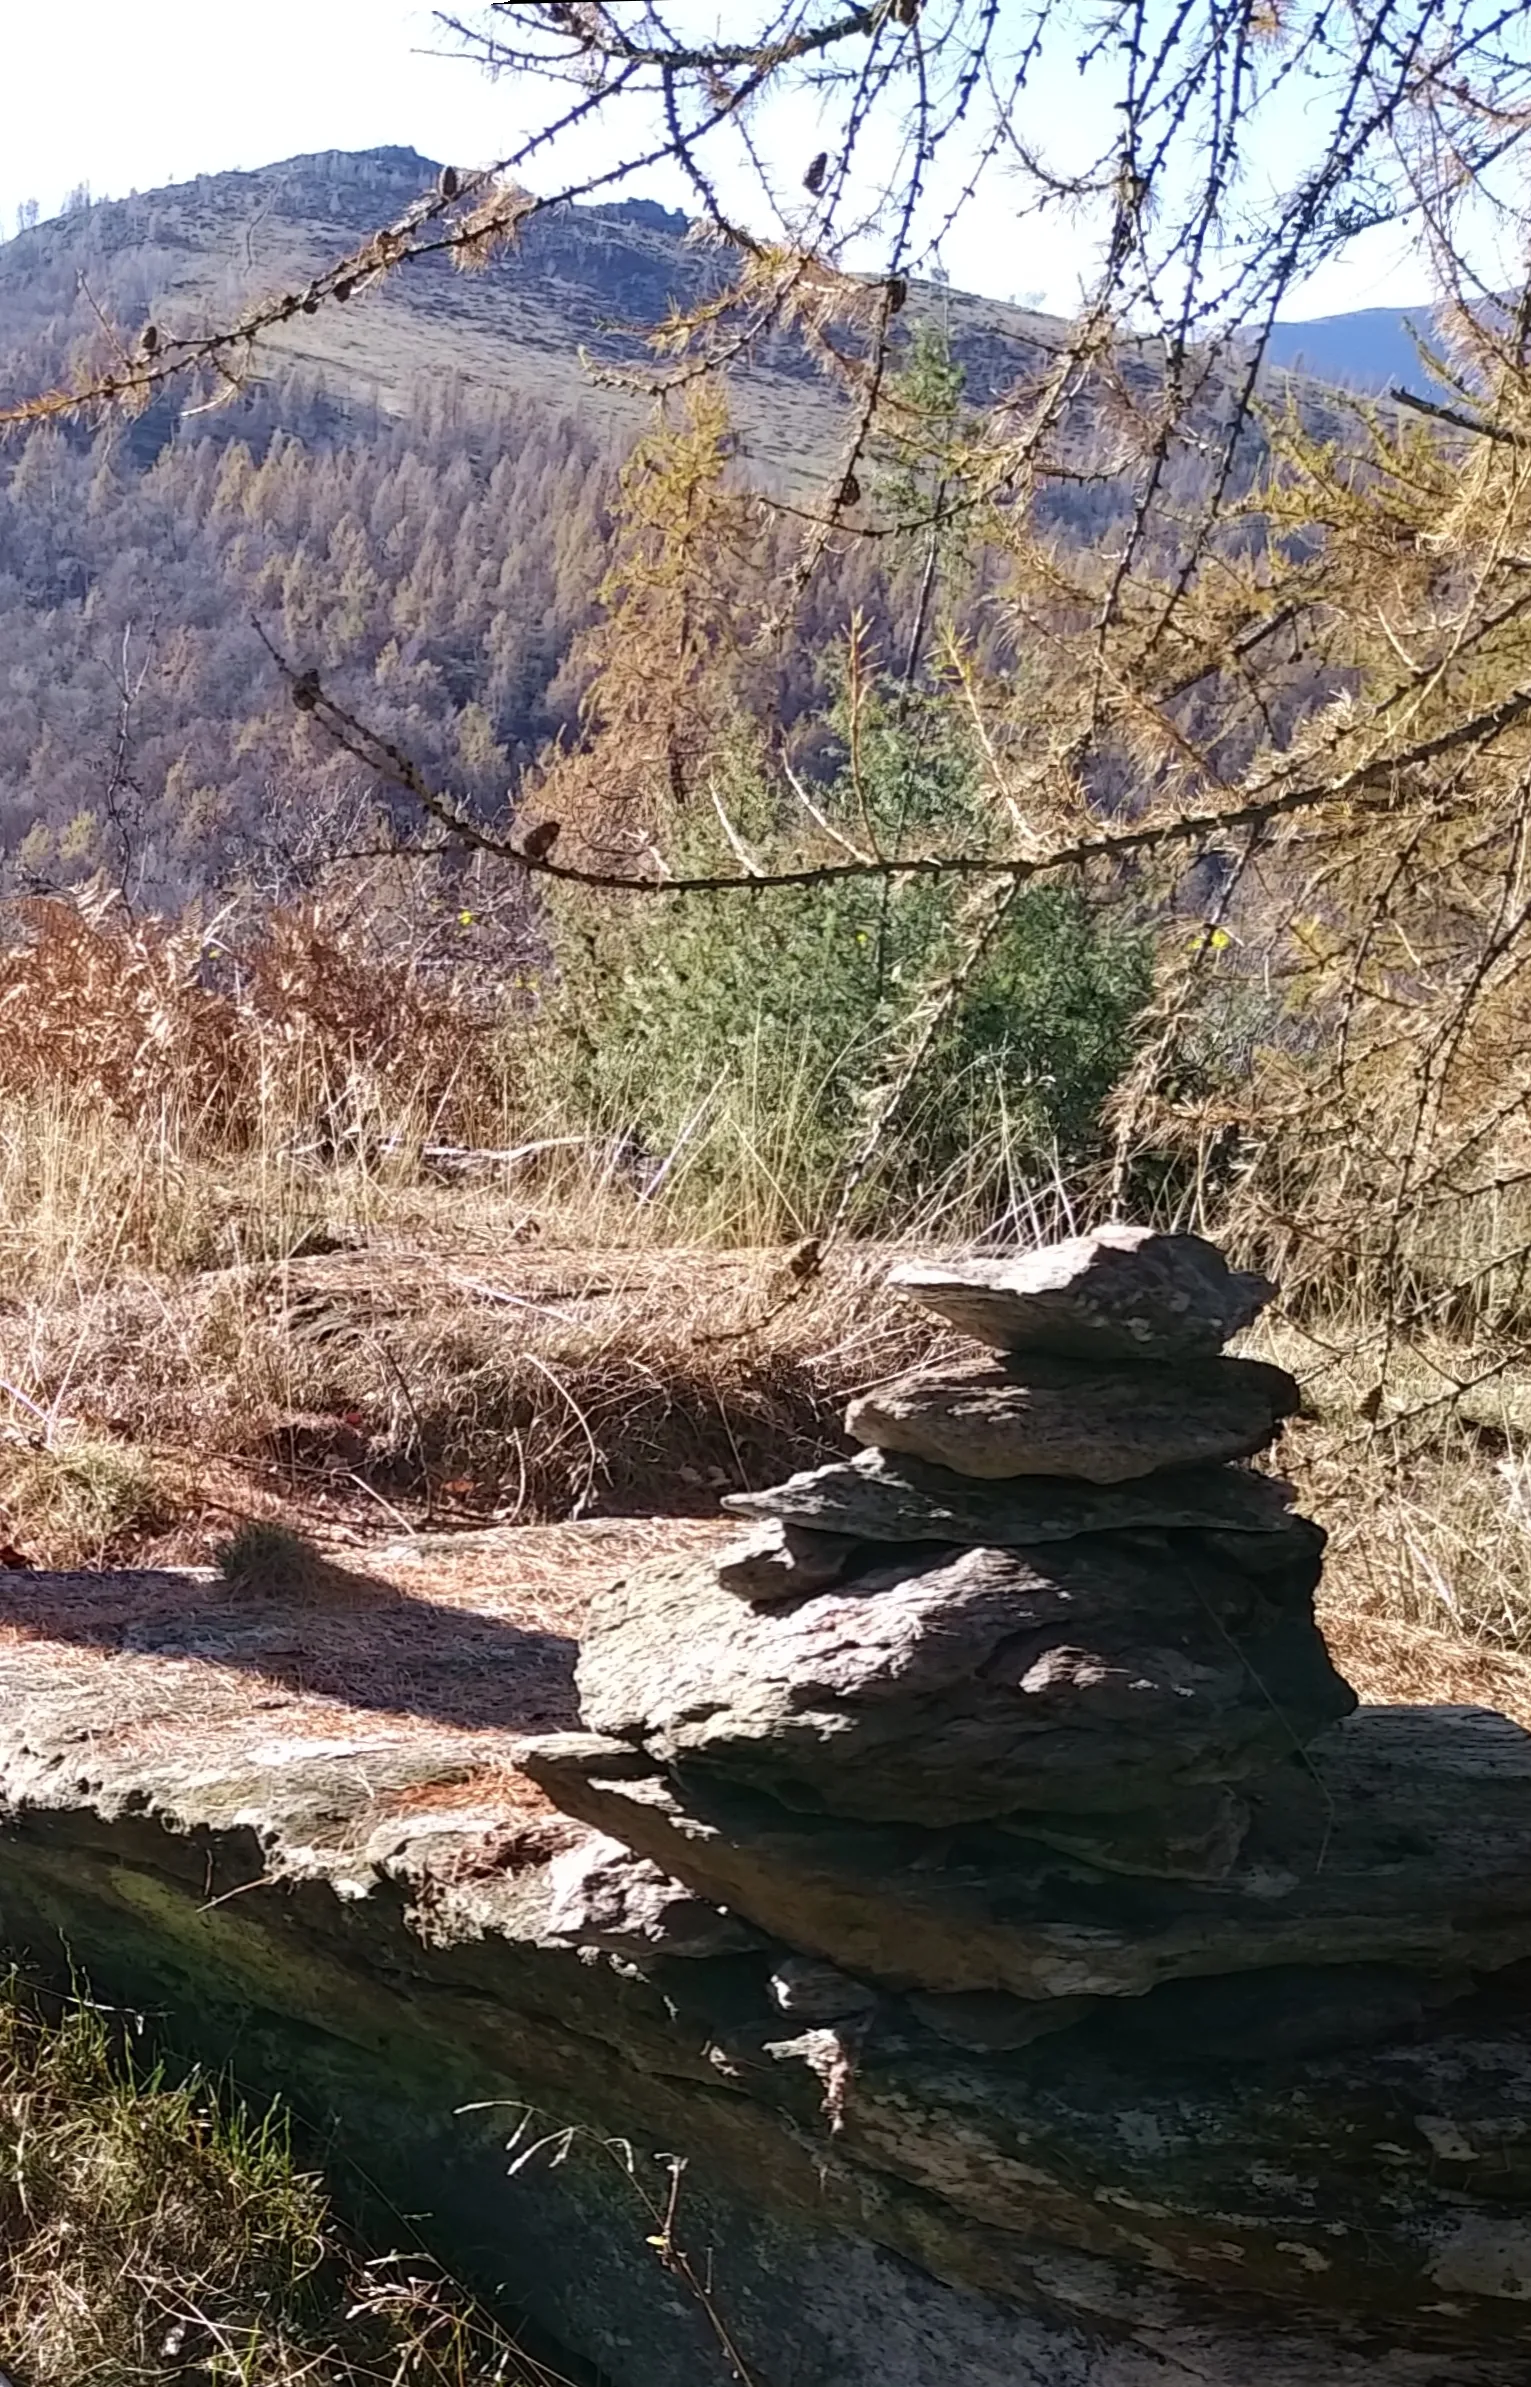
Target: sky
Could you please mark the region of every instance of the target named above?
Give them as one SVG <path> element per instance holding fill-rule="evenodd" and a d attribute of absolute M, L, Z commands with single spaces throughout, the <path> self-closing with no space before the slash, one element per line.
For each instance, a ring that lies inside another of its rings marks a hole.
<path fill-rule="evenodd" d="M 259 0 L 257 7 L 227 8 L 196 0 L 78 0 L 46 9 L 32 0 L 0 0 L 0 66 L 5 97 L 0 149 L 0 234 L 13 230 L 19 204 L 36 198 L 46 219 L 80 183 L 105 199 L 227 169 L 248 169 L 306 151 L 400 144 L 465 167 L 489 161 L 513 149 L 519 127 L 534 121 L 535 97 L 489 79 L 450 49 L 430 9 L 398 0 Z M 1017 226 L 998 189 L 971 212 L 942 252 L 955 285 L 1068 313 L 1076 302 L 1087 257 L 1081 237 Z M 1366 237 L 1309 284 L 1283 312 L 1308 317 L 1365 306 L 1417 304 L 1423 291 L 1420 267 L 1396 234 Z M 630 192 L 684 207 L 685 190 L 656 171 L 630 185 Z"/>

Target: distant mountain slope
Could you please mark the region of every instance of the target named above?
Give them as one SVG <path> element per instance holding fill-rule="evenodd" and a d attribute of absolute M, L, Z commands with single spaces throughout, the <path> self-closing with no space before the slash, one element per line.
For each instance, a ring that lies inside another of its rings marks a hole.
<path fill-rule="evenodd" d="M 642 419 L 645 400 L 594 379 L 590 367 L 643 364 L 638 328 L 702 294 L 725 270 L 717 250 L 687 240 L 687 220 L 641 199 L 607 207 L 571 207 L 532 222 L 521 248 L 480 273 L 459 273 L 437 259 L 408 267 L 345 308 L 331 307 L 271 335 L 270 348 L 321 369 L 327 383 L 400 416 L 425 382 L 450 374 L 490 390 L 593 410 L 622 424 Z M 336 258 L 433 184 L 439 167 L 407 148 L 301 156 L 251 173 L 226 173 L 91 208 L 23 233 L 0 250 L 0 358 L 11 360 L 4 381 L 19 382 L 18 351 L 41 344 L 48 326 L 81 336 L 91 325 L 78 283 L 131 324 L 147 315 L 180 331 L 223 320 L 253 295 L 288 286 Z M 792 484 L 813 476 L 832 457 L 844 418 L 842 398 L 799 345 L 783 338 L 739 371 L 733 390 L 743 454 L 763 480 Z M 996 396 L 1058 328 L 1052 319 L 992 301 L 929 288 L 913 294 L 908 321 L 939 307 L 978 402 Z"/>
<path fill-rule="evenodd" d="M 330 386 L 397 416 L 407 412 L 422 383 L 449 373 L 483 389 L 593 411 L 620 426 L 641 420 L 645 400 L 597 379 L 601 368 L 645 363 L 639 328 L 700 296 L 726 269 L 717 250 L 689 239 L 687 219 L 646 200 L 565 209 L 532 223 L 521 250 L 472 275 L 433 259 L 408 267 L 346 309 L 335 307 L 269 334 L 270 350 L 320 369 Z M 90 296 L 129 322 L 147 315 L 183 331 L 226 320 L 249 298 L 308 278 L 433 185 L 440 167 L 407 147 L 300 155 L 252 172 L 219 174 L 86 209 L 29 230 L 0 247 L 0 388 L 25 388 L 24 359 L 63 350 L 94 328 Z M 796 484 L 813 477 L 832 458 L 844 417 L 842 398 L 797 342 L 782 338 L 743 366 L 733 382 L 742 454 L 763 481 Z M 1370 309 L 1273 327 L 1269 363 L 1320 382 L 1374 392 L 1421 374 L 1406 310 Z M 973 401 L 994 400 L 1064 334 L 1060 318 L 926 284 L 913 290 L 907 324 L 937 316 L 947 325 Z"/>
<path fill-rule="evenodd" d="M 624 429 L 643 419 L 647 401 L 600 378 L 601 369 L 648 362 L 639 330 L 713 288 L 727 268 L 717 249 L 691 239 L 686 218 L 646 200 L 568 208 L 532 222 L 521 248 L 479 273 L 459 273 L 439 259 L 409 266 L 345 308 L 332 306 L 268 335 L 269 353 L 318 369 L 333 392 L 401 418 L 417 400 L 420 387 L 450 376 L 484 391 L 579 408 Z M 62 366 L 70 348 L 96 331 L 91 299 L 129 326 L 148 317 L 183 332 L 226 321 L 253 297 L 293 285 L 343 254 L 435 182 L 438 164 L 405 147 L 299 156 L 252 172 L 219 174 L 82 210 L 21 234 L 0 248 L 0 390 L 21 391 Z M 832 461 L 845 424 L 844 398 L 797 341 L 783 336 L 743 364 L 731 382 L 742 460 L 760 483 L 801 487 Z M 901 330 L 935 317 L 945 323 L 975 403 L 995 400 L 1065 335 L 1061 319 L 959 291 L 916 284 Z M 1379 309 L 1274 327 L 1268 358 L 1311 379 L 1374 391 L 1419 372 L 1403 313 Z"/>
<path fill-rule="evenodd" d="M 642 357 L 631 326 L 702 286 L 719 261 L 686 241 L 683 221 L 640 204 L 538 224 L 523 251 L 475 277 L 428 265 L 311 319 L 267 351 L 231 403 L 207 408 L 176 386 L 136 417 L 42 425 L 0 442 L 0 894 L 42 890 L 107 871 L 141 904 L 172 909 L 199 892 L 291 892 L 349 832 L 361 776 L 348 758 L 305 739 L 254 623 L 467 802 L 493 813 L 547 738 L 575 732 L 583 672 L 576 651 L 609 561 L 616 465 L 646 403 L 592 381 L 584 361 Z M 0 248 L 0 396 L 50 387 L 101 341 L 100 314 L 133 339 L 146 321 L 184 330 L 231 319 L 251 294 L 293 287 L 430 188 L 432 168 L 408 151 L 309 160 L 82 210 Z M 833 387 L 783 343 L 740 388 L 741 411 L 759 434 L 753 469 L 787 484 L 833 459 L 843 422 Z M 879 620 L 878 553 L 860 550 L 806 591 L 801 642 L 773 668 L 770 717 L 790 724 L 816 695 L 819 664 L 852 606 Z"/>
<path fill-rule="evenodd" d="M 1339 386 L 1375 395 L 1393 386 L 1419 387 L 1430 378 L 1421 361 L 1411 325 L 1428 341 L 1435 336 L 1431 306 L 1422 303 L 1416 310 L 1369 309 L 1302 322 L 1276 323 L 1265 350 L 1269 364 Z"/>

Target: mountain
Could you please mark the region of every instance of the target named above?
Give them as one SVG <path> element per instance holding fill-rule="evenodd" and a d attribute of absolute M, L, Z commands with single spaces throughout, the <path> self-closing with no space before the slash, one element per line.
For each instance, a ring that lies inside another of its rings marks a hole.
<path fill-rule="evenodd" d="M 1368 309 L 1305 321 L 1276 323 L 1267 342 L 1266 359 L 1269 366 L 1300 373 L 1327 384 L 1375 395 L 1395 386 L 1419 388 L 1431 380 L 1420 356 L 1415 334 L 1429 342 L 1437 338 L 1431 306 L 1424 304 L 1413 310 Z"/>
<path fill-rule="evenodd" d="M 706 295 L 726 270 L 717 249 L 693 239 L 686 218 L 643 199 L 602 206 L 572 206 L 532 221 L 520 248 L 477 273 L 460 273 L 439 258 L 410 265 L 345 308 L 329 307 L 268 334 L 265 355 L 317 370 L 333 391 L 397 417 L 407 412 L 422 381 L 449 375 L 467 387 L 570 406 L 628 428 L 644 418 L 645 398 L 599 378 L 603 368 L 642 368 L 650 361 L 638 329 Z M 96 328 L 91 300 L 128 327 L 151 317 L 164 329 L 186 332 L 225 322 L 248 300 L 305 281 L 433 186 L 441 167 L 408 147 L 303 155 L 248 173 L 224 173 L 89 207 L 28 230 L 0 247 L 0 388 L 24 390 L 26 363 L 53 362 Z M 777 338 L 740 368 L 732 383 L 742 458 L 762 482 L 791 485 L 814 478 L 834 455 L 844 401 L 797 340 Z M 1373 309 L 1274 326 L 1266 353 L 1271 366 L 1321 382 L 1372 392 L 1421 376 L 1410 322 L 1430 332 L 1430 309 Z M 947 328 L 974 403 L 997 399 L 1038 352 L 1057 346 L 1065 331 L 1060 319 L 967 293 L 917 284 L 906 323 L 938 317 Z"/>
<path fill-rule="evenodd" d="M 429 259 L 270 335 L 229 403 L 206 406 L 171 386 L 137 418 L 42 425 L 0 444 L 0 648 L 6 658 L 0 725 L 0 892 L 43 891 L 106 871 L 144 905 L 171 909 L 197 893 L 301 888 L 357 827 L 359 775 L 346 757 L 305 738 L 263 640 L 299 661 L 464 801 L 494 812 L 548 739 L 579 734 L 581 646 L 609 560 L 616 469 L 649 402 L 602 374 L 649 359 L 638 329 L 715 288 L 727 261 L 660 206 L 632 201 L 535 218 L 520 248 L 473 275 Z M 102 321 L 187 334 L 229 322 L 254 298 L 301 286 L 432 187 L 439 169 L 408 148 L 314 155 L 80 209 L 0 245 L 0 403 L 57 383 L 100 346 Z M 730 389 L 743 471 L 758 485 L 821 489 L 847 434 L 846 398 L 799 342 L 783 334 L 737 368 Z M 760 717 L 790 727 L 822 701 L 821 668 L 855 609 L 875 637 L 890 617 L 886 549 L 865 542 L 813 577 L 795 638 L 759 694 Z M 942 321 L 976 404 L 996 399 L 1066 335 L 1058 319 L 926 284 L 913 290 L 895 329 Z M 1064 478 L 1042 500 L 1059 535 L 1082 543 L 1111 537 L 1132 499 L 1110 472 L 1090 483 Z M 1095 392 L 1078 388 L 1066 430 L 1090 442 Z M 1151 402 L 1155 361 L 1146 349 L 1121 360 Z M 1176 464 L 1182 494 L 1202 465 L 1192 441 Z M 1225 381 L 1212 380 L 1202 403 L 1215 422 Z"/>
<path fill-rule="evenodd" d="M 329 389 L 396 417 L 408 412 L 422 383 L 450 378 L 468 388 L 549 402 L 630 427 L 644 419 L 647 400 L 591 375 L 652 362 L 636 329 L 716 288 L 725 267 L 718 251 L 688 238 L 687 219 L 643 199 L 606 206 L 572 206 L 532 221 L 519 249 L 467 274 L 436 258 L 408 266 L 345 307 L 331 306 L 269 334 L 265 355 L 319 371 Z M 91 299 L 127 328 L 152 318 L 163 331 L 189 332 L 227 321 L 243 302 L 303 282 L 434 186 L 440 167 L 407 147 L 305 155 L 250 173 L 225 173 L 87 208 L 19 234 L 0 250 L 0 388 L 26 389 L 26 370 L 46 361 L 61 370 L 61 352 L 96 328 Z M 831 460 L 844 420 L 844 399 L 797 341 L 779 337 L 740 370 L 733 384 L 741 457 L 763 484 L 802 485 Z M 926 286 L 911 296 L 909 325 L 939 309 L 966 370 L 969 395 L 980 404 L 1011 384 L 1024 357 L 1057 337 L 1054 320 L 1002 303 Z"/>
<path fill-rule="evenodd" d="M 318 373 L 335 396 L 397 418 L 408 412 L 423 384 L 449 379 L 466 389 L 537 400 L 630 430 L 645 417 L 647 399 L 600 376 L 653 363 L 639 330 L 715 289 L 727 268 L 718 249 L 695 239 L 685 217 L 642 199 L 601 206 L 571 206 L 532 221 L 519 249 L 470 274 L 434 258 L 408 266 L 345 307 L 330 306 L 267 334 L 257 370 L 295 363 Z M 303 155 L 252 172 L 220 174 L 86 208 L 21 233 L 0 248 L 0 389 L 18 393 L 62 370 L 69 350 L 97 332 L 94 305 L 128 328 L 151 318 L 164 330 L 191 332 L 227 322 L 249 300 L 304 282 L 433 187 L 441 167 L 408 147 Z M 844 398 L 797 339 L 770 339 L 731 378 L 741 460 L 757 483 L 791 488 L 817 479 L 833 459 L 845 421 Z M 997 399 L 1040 353 L 1058 347 L 1067 328 L 1058 318 L 959 291 L 916 284 L 901 329 L 940 319 L 977 405 Z M 1273 367 L 1347 387 L 1376 391 L 1420 371 L 1404 313 L 1377 309 L 1274 327 L 1267 355 Z"/>

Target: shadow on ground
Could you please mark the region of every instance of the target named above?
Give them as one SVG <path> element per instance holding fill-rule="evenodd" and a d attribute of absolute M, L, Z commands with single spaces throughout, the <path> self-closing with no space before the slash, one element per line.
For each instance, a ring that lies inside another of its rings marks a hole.
<path fill-rule="evenodd" d="M 179 1573 L 75 1574 L 0 1572 L 0 1633 L 33 1644 L 92 1649 L 130 1659 L 181 1661 L 242 1673 L 288 1692 L 473 1730 L 544 1731 L 567 1729 L 579 1720 L 572 1673 L 579 1645 L 571 1634 L 520 1625 L 481 1610 L 415 1596 L 376 1575 L 325 1563 L 300 1601 L 250 1591 L 234 1596 L 224 1581 Z"/>

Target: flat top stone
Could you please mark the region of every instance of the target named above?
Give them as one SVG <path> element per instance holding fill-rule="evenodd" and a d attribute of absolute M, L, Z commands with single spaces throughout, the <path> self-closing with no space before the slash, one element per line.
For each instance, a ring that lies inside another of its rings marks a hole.
<path fill-rule="evenodd" d="M 949 1263 L 905 1264 L 890 1271 L 889 1285 L 982 1342 L 1007 1350 L 1035 1350 L 1082 1358 L 1166 1360 L 1212 1356 L 1257 1316 L 1275 1290 L 1262 1276 L 1230 1270 L 1216 1247 L 1201 1238 L 1121 1224 L 1029 1252 Z"/>

